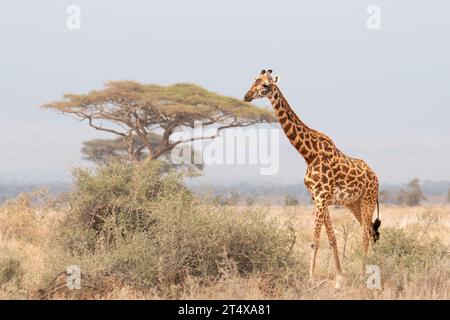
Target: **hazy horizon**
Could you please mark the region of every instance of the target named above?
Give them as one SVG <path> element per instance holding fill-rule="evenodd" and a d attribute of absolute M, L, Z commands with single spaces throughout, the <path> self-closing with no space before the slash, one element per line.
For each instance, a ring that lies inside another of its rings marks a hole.
<path fill-rule="evenodd" d="M 168 1 L 150 2 L 135 0 L 124 2 L 100 0 L 96 1 L 19 0 L 2 4 L 0 16 L 0 36 L 3 42 L 0 58 L 0 85 L 2 89 L 2 108 L 7 114 L 0 119 L 0 181 L 23 180 L 46 180 L 69 181 L 71 167 L 89 164 L 81 159 L 82 142 L 90 139 L 112 137 L 92 130 L 88 125 L 39 107 L 47 102 L 59 99 L 67 92 L 84 93 L 102 87 L 106 81 L 128 79 L 146 83 L 169 84 L 181 82 L 194 82 L 212 91 L 241 99 L 261 68 L 271 68 L 282 77 L 279 86 L 295 111 L 306 124 L 329 135 L 340 149 L 349 155 L 364 159 L 377 173 L 382 183 L 401 183 L 415 177 L 425 180 L 443 181 L 450 180 L 450 107 L 450 22 L 447 17 L 450 3 L 442 0 L 427 3 L 423 1 L 325 1 L 319 2 L 273 1 Z M 306 167 L 305 162 L 290 145 L 284 134 L 280 131 L 280 172 L 273 176 L 260 176 L 258 166 L 245 165 L 207 166 L 200 182 L 229 184 L 238 182 L 289 184 L 302 182 Z M 67 7 L 73 3 L 81 7 L 81 30 L 67 30 Z M 366 25 L 368 5 L 377 4 L 381 10 L 381 30 L 369 30 Z M 269 101 L 259 101 L 256 105 L 267 106 Z M 280 128 L 276 125 L 259 127 Z"/>

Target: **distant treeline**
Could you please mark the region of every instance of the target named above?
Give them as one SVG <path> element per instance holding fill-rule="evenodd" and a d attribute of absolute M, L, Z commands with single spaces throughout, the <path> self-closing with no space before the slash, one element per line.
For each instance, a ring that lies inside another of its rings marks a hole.
<path fill-rule="evenodd" d="M 241 183 L 239 184 L 226 186 L 222 185 L 209 185 L 201 184 L 191 185 L 191 189 L 200 195 L 219 204 L 231 205 L 244 204 L 251 204 L 256 202 L 282 204 L 286 205 L 311 204 L 311 198 L 303 183 L 294 184 L 278 185 L 265 184 L 255 185 L 247 183 Z M 425 201 L 436 202 L 450 202 L 450 181 L 426 181 L 422 183 L 419 179 L 413 179 L 407 183 L 399 184 L 382 184 L 380 188 L 380 202 L 384 204 L 392 204 L 413 206 L 418 205 Z"/>
<path fill-rule="evenodd" d="M 68 191 L 70 188 L 70 184 L 62 182 L 54 182 L 33 182 L 35 183 L 27 182 L 28 183 L 12 182 L 8 183 L 0 182 L 0 203 L 4 202 L 5 200 L 17 197 L 19 194 L 31 192 L 35 190 L 46 188 L 50 195 L 56 195 Z"/>
<path fill-rule="evenodd" d="M 282 185 L 278 184 L 258 184 L 242 183 L 234 185 L 202 184 L 193 184 L 188 182 L 188 184 L 193 191 L 204 198 L 210 201 L 225 205 L 248 204 L 258 203 L 294 205 L 299 204 L 311 204 L 311 198 L 303 183 Z M 413 205 L 417 205 L 424 201 L 434 200 L 439 199 L 440 202 L 450 202 L 450 181 L 428 181 L 422 182 L 418 179 L 412 179 L 410 182 L 402 184 L 382 184 L 380 190 L 380 202 L 384 204 Z M 66 192 L 70 189 L 71 185 L 68 183 L 54 181 L 52 182 L 40 182 L 28 183 L 12 182 L 10 183 L 0 182 L 0 203 L 8 199 L 13 198 L 22 193 L 44 188 L 48 190 L 49 194 L 55 195 Z"/>

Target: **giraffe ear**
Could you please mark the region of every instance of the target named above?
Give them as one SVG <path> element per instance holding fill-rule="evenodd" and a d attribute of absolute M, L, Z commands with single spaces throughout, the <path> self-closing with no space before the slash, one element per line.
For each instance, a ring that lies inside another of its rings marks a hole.
<path fill-rule="evenodd" d="M 280 76 L 276 75 L 278 76 L 275 76 L 273 84 L 274 82 L 275 84 L 278 83 L 278 82 L 280 78 Z"/>

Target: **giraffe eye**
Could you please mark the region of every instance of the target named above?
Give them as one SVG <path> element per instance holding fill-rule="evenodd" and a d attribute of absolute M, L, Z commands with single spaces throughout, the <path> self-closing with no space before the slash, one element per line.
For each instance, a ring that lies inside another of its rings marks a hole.
<path fill-rule="evenodd" d="M 264 84 L 263 85 L 264 88 L 268 88 L 269 86 L 270 85 L 266 83 Z"/>

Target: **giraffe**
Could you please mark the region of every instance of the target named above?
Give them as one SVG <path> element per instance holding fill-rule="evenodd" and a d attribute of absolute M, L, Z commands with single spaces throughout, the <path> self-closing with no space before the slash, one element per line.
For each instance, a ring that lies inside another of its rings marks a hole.
<path fill-rule="evenodd" d="M 324 225 L 333 253 L 336 271 L 335 288 L 340 291 L 343 281 L 336 240 L 328 208 L 329 205 L 339 205 L 346 206 L 352 213 L 362 227 L 363 233 L 362 241 L 363 245 L 363 251 L 362 272 L 364 272 L 369 244 L 371 240 L 374 244 L 379 238 L 378 229 L 381 223 L 379 219 L 378 190 L 378 179 L 373 170 L 362 160 L 350 157 L 339 150 L 328 136 L 307 126 L 299 118 L 291 108 L 277 85 L 279 77 L 272 77 L 272 70 L 262 70 L 243 99 L 250 103 L 253 99 L 268 98 L 281 126 L 290 142 L 305 160 L 307 167 L 304 182 L 311 195 L 315 208 L 315 216 L 311 258 L 309 271 L 311 280 L 314 281 L 314 271 L 321 230 Z M 377 219 L 372 224 L 372 216 L 376 206 L 377 208 Z"/>

